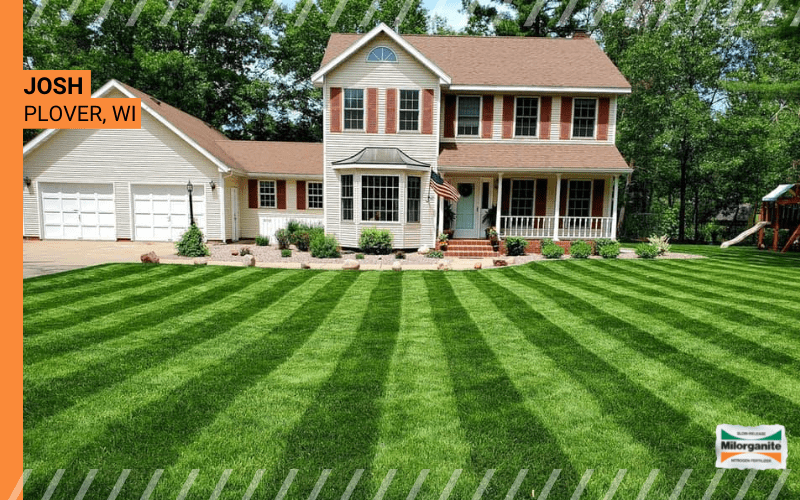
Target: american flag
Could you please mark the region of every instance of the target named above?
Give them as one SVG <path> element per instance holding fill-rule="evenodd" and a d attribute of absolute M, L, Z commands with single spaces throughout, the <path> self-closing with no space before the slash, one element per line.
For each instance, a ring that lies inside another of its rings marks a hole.
<path fill-rule="evenodd" d="M 436 192 L 438 196 L 450 201 L 455 202 L 461 197 L 458 191 L 453 185 L 446 181 L 437 173 L 432 171 L 430 179 L 430 187 Z"/>

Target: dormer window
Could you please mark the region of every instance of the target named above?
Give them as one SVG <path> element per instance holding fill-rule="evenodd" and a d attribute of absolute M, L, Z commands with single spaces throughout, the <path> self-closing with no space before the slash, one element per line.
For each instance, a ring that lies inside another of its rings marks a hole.
<path fill-rule="evenodd" d="M 367 62 L 397 62 L 397 58 L 395 53 L 388 47 L 381 46 L 372 50 L 369 54 L 367 58 Z"/>

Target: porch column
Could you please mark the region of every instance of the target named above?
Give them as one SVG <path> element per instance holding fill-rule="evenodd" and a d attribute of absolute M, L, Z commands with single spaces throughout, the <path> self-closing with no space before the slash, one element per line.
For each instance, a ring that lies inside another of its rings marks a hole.
<path fill-rule="evenodd" d="M 617 233 L 617 223 L 618 217 L 617 213 L 618 205 L 618 176 L 613 176 L 613 183 L 614 187 L 613 194 L 612 220 L 612 226 L 611 239 L 616 241 Z"/>
<path fill-rule="evenodd" d="M 503 175 L 502 173 L 498 173 L 498 191 L 496 217 L 496 222 L 495 226 L 499 238 L 501 226 L 502 195 Z"/>
<path fill-rule="evenodd" d="M 559 241 L 558 233 L 560 214 L 561 187 L 561 174 L 557 174 L 556 191 L 554 214 L 553 241 Z"/>
<path fill-rule="evenodd" d="M 438 240 L 438 236 L 443 233 L 444 229 L 443 227 L 444 215 L 444 198 L 438 196 L 438 224 L 437 222 L 438 230 L 437 234 L 434 237 L 434 246 Z"/>

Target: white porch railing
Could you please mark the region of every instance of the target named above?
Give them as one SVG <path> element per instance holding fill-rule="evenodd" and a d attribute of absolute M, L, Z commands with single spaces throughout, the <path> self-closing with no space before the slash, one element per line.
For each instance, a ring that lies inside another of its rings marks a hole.
<path fill-rule="evenodd" d="M 499 232 L 501 238 L 510 237 L 520 237 L 532 239 L 553 238 L 555 234 L 554 227 L 556 217 L 548 216 L 501 216 L 501 227 Z M 559 217 L 558 239 L 587 239 L 612 238 L 613 217 Z"/>

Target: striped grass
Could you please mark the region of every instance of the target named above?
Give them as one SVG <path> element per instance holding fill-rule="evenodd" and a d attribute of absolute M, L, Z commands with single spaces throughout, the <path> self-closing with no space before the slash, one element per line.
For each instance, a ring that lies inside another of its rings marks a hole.
<path fill-rule="evenodd" d="M 140 499 L 157 468 L 164 471 L 150 498 L 211 498 L 222 477 L 225 483 L 220 498 L 264 498 L 308 499 L 316 490 L 318 499 L 437 499 L 451 485 L 450 499 L 504 499 L 514 483 L 517 499 L 528 498 L 561 469 L 548 498 L 569 500 L 588 468 L 594 470 L 580 498 L 605 499 L 620 468 L 627 471 L 613 498 L 635 500 L 646 478 L 655 477 L 647 499 L 669 499 L 681 477 L 688 478 L 681 498 L 702 498 L 711 484 L 717 485 L 713 498 L 736 498 L 747 472 L 729 470 L 714 484 L 714 429 L 718 423 L 786 425 L 789 436 L 789 468 L 800 452 L 793 436 L 800 427 L 800 258 L 742 248 L 677 247 L 709 258 L 683 261 L 547 261 L 516 268 L 470 272 L 355 273 L 178 266 L 106 265 L 23 281 L 24 361 L 24 467 L 33 469 L 24 494 L 41 499 L 57 469 L 66 469 L 51 499 L 74 499 L 91 468 L 99 469 L 84 499 L 107 499 L 123 469 L 131 469 L 117 499 Z M 778 477 L 778 471 L 758 472 L 744 499 L 768 499 Z M 791 474 L 779 498 L 800 497 L 800 482 Z"/>

